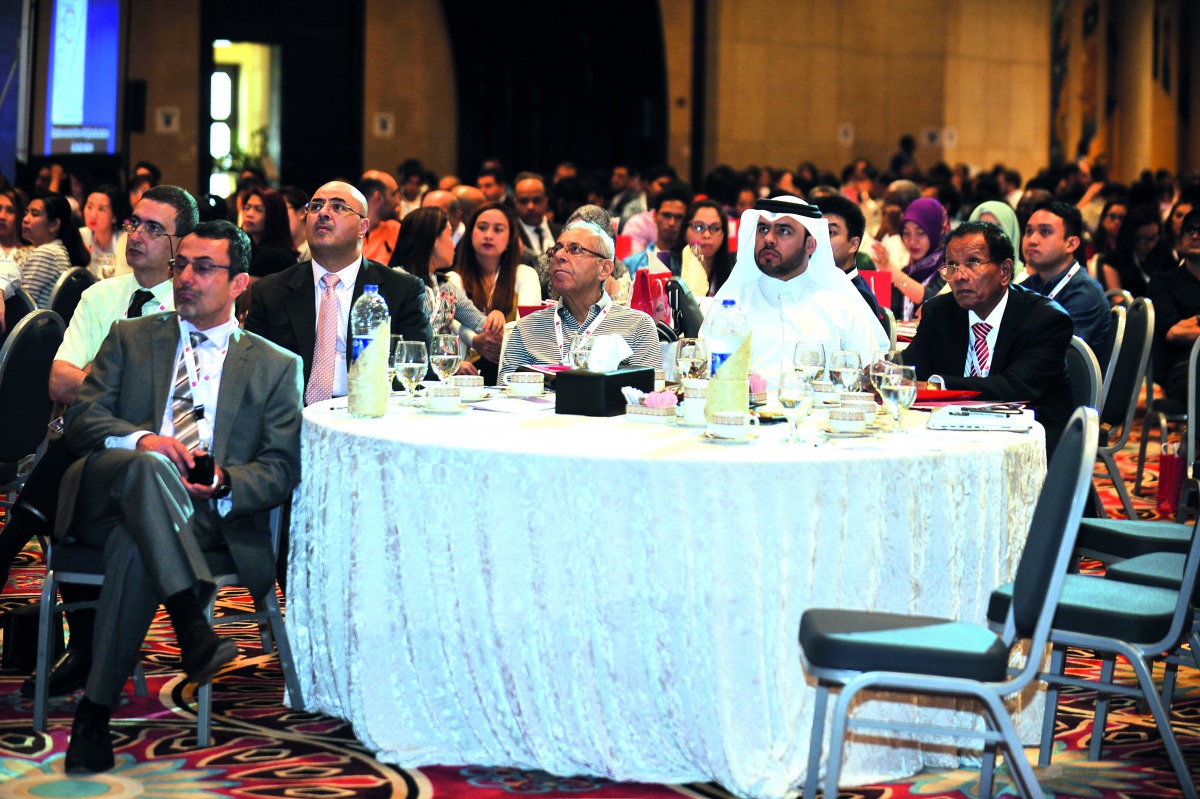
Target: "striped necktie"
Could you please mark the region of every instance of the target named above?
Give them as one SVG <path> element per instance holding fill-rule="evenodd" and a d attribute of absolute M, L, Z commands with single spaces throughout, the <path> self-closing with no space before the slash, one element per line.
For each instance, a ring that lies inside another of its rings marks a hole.
<path fill-rule="evenodd" d="M 193 331 L 190 335 L 190 347 L 185 347 L 183 357 L 179 359 L 172 397 L 172 418 L 175 438 L 181 442 L 188 450 L 195 450 L 200 444 L 198 419 L 202 417 L 203 411 L 202 407 L 197 411 L 194 405 L 186 358 L 194 358 L 194 352 L 207 338 L 201 333 Z"/>
<path fill-rule="evenodd" d="M 972 330 L 974 337 L 973 350 L 975 356 L 971 366 L 971 376 L 986 376 L 990 369 L 990 355 L 986 338 L 993 326 L 985 322 L 972 324 Z"/>

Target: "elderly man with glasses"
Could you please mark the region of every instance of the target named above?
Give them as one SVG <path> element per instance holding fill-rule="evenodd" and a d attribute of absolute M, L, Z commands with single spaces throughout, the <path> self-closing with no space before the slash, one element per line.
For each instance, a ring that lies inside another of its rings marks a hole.
<path fill-rule="evenodd" d="M 306 404 L 346 395 L 349 362 L 352 348 L 348 347 L 350 309 L 368 284 L 377 285 L 390 310 L 392 335 L 402 335 L 406 341 L 431 342 L 431 328 L 423 303 L 425 295 L 423 284 L 418 278 L 363 257 L 363 241 L 369 225 L 366 199 L 355 187 L 343 182 L 331 182 L 318 189 L 307 205 L 307 238 L 313 258 L 256 282 L 251 293 L 251 305 L 244 327 L 302 357 Z"/>
<path fill-rule="evenodd" d="M 942 273 L 952 293 L 938 295 L 925 303 L 917 333 L 903 355 L 904 362 L 915 366 L 918 378 L 938 388 L 978 391 L 980 400 L 1029 403 L 1035 410 L 1037 420 L 1045 427 L 1048 453 L 1052 451 L 1073 408 L 1064 358 L 1074 330 L 1070 316 L 1051 299 L 1013 284 L 1013 244 L 997 225 L 984 222 L 966 222 L 948 234 Z"/>
<path fill-rule="evenodd" d="M 1188 213 L 1182 221 L 1177 248 L 1183 260 L 1179 268 L 1158 273 L 1151 277 L 1147 293 L 1155 308 L 1156 357 L 1155 372 L 1169 397 L 1186 402 L 1188 391 L 1188 359 L 1191 347 L 1200 335 L 1200 209 Z"/>
<path fill-rule="evenodd" d="M 561 296 L 558 304 L 526 316 L 517 323 L 506 345 L 499 372 L 502 377 L 526 365 L 571 365 L 571 348 L 577 339 L 609 334 L 621 335 L 627 342 L 633 354 L 621 366 L 662 368 L 662 358 L 656 327 L 649 315 L 614 303 L 603 287 L 614 267 L 614 245 L 610 236 L 598 226 L 590 222 L 580 221 L 569 224 L 546 254 L 551 262 L 551 286 Z"/>

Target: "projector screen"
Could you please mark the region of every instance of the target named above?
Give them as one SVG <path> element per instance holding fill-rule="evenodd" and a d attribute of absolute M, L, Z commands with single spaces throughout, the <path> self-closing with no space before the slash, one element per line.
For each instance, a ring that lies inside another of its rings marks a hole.
<path fill-rule="evenodd" d="M 51 24 L 47 85 L 44 153 L 49 154 L 113 154 L 117 146 L 119 47 L 119 0 L 54 0 Z"/>

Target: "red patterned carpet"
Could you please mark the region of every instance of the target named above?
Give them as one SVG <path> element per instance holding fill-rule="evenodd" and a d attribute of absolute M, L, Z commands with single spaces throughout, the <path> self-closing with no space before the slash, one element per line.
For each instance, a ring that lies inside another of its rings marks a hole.
<path fill-rule="evenodd" d="M 349 727 L 337 719 L 290 711 L 281 706 L 282 681 L 275 658 L 262 656 L 252 626 L 237 630 L 242 656 L 214 682 L 214 747 L 195 749 L 194 691 L 181 685 L 177 671 L 178 653 L 168 624 L 160 614 L 146 646 L 145 663 L 151 694 L 146 698 L 129 697 L 115 713 L 117 768 L 89 779 L 68 778 L 62 772 L 62 755 L 78 695 L 54 701 L 48 735 L 32 733 L 32 706 L 17 691 L 24 675 L 0 671 L 0 797 L 141 797 L 145 799 L 201 799 L 209 797 L 328 799 L 359 797 L 427 799 L 496 799 L 529 794 L 548 799 L 641 799 L 730 796 L 716 785 L 667 786 L 610 782 L 480 766 L 402 770 L 376 761 L 357 744 Z M 1093 693 L 1074 692 L 1066 695 L 1056 732 L 1056 753 L 1052 767 L 1038 771 L 1042 787 L 1060 797 L 1175 797 L 1180 792 L 1152 722 L 1138 713 L 1133 699 L 1113 698 L 1106 735 L 1105 760 L 1094 763 L 1085 758 L 1091 731 Z M 926 772 L 905 780 L 844 790 L 842 797 L 978 797 L 977 770 Z M 1194 775 L 1200 776 L 1200 675 L 1184 668 L 1172 708 L 1172 723 Z M 24 603 L 39 593 L 42 565 L 33 546 L 25 552 L 0 600 L 5 610 Z M 1148 467 L 1149 499 L 1135 498 L 1139 517 L 1156 518 L 1153 495 L 1157 477 L 1156 456 Z M 1119 458 L 1123 473 L 1132 482 L 1137 439 Z M 1114 515 L 1120 515 L 1116 493 L 1102 483 L 1101 496 Z M 245 598 L 234 594 L 222 596 L 223 605 L 235 606 Z M 1073 661 L 1081 671 L 1095 667 L 1090 660 Z"/>

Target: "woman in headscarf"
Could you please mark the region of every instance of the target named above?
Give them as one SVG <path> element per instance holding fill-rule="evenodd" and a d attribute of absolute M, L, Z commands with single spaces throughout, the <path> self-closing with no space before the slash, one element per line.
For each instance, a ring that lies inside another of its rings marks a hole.
<path fill-rule="evenodd" d="M 893 277 L 892 310 L 898 320 L 906 321 L 914 318 L 925 300 L 937 294 L 945 283 L 938 272 L 943 262 L 942 242 L 947 228 L 946 211 L 938 200 L 931 198 L 919 198 L 908 205 L 901 219 L 901 237 L 910 257 L 910 263 L 902 268 L 888 267 Z"/>
<path fill-rule="evenodd" d="M 993 200 L 979 204 L 971 213 L 968 221 L 979 221 L 990 222 L 997 225 L 1008 237 L 1014 246 L 1014 280 L 1019 283 L 1027 273 L 1024 265 L 1021 251 L 1022 231 L 1015 212 L 1006 202 Z"/>

